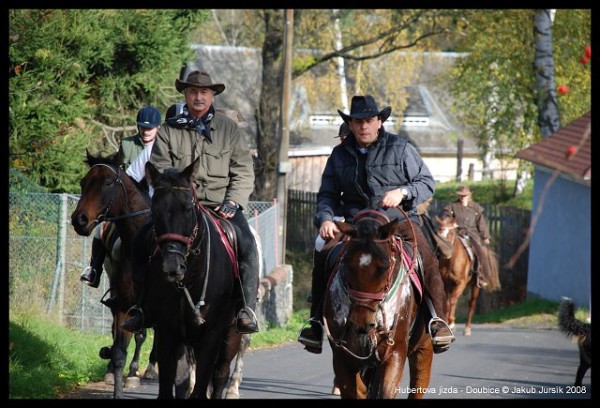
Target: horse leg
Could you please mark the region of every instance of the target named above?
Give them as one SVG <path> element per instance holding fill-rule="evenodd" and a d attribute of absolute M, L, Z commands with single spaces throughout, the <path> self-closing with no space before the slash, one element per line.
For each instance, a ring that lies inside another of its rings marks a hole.
<path fill-rule="evenodd" d="M 122 399 L 124 396 L 123 392 L 124 384 L 124 370 L 127 358 L 127 349 L 132 336 L 131 333 L 121 329 L 118 329 L 116 333 L 115 343 L 113 343 L 111 360 L 114 368 L 114 399 Z M 120 327 L 120 322 L 124 321 L 125 313 L 123 312 L 118 312 L 116 321 L 117 327 Z"/>
<path fill-rule="evenodd" d="M 235 332 L 233 324 L 228 330 L 226 336 L 222 342 L 215 365 L 212 377 L 212 390 L 211 399 L 221 399 L 226 398 L 225 389 L 229 380 L 231 369 L 231 361 L 237 356 L 241 359 L 240 355 L 242 336 L 241 334 Z"/>
<path fill-rule="evenodd" d="M 158 399 L 174 399 L 173 389 L 175 381 L 177 365 L 180 358 L 181 349 L 178 345 L 176 340 L 172 339 L 171 334 L 174 332 L 169 328 L 165 329 L 159 328 L 155 328 L 155 333 L 157 348 L 157 362 L 159 367 L 160 367 Z M 162 335 L 163 331 L 170 334 Z"/>
<path fill-rule="evenodd" d="M 433 359 L 433 347 L 431 341 L 424 330 L 417 346 L 408 356 L 410 380 L 409 383 L 411 389 L 424 390 L 428 387 L 431 376 L 431 367 Z M 410 393 L 408 397 L 410 399 L 423 399 L 425 392 L 418 392 L 416 393 Z"/>
<path fill-rule="evenodd" d="M 358 369 L 353 367 L 348 366 L 347 356 L 343 351 L 334 351 L 333 364 L 333 368 L 335 377 L 335 381 L 339 387 L 341 399 L 366 399 L 367 393 L 367 388 L 360 376 Z"/>
<path fill-rule="evenodd" d="M 471 285 L 471 298 L 468 305 L 468 313 L 467 320 L 465 325 L 464 336 L 471 336 L 471 322 L 473 314 L 475 309 L 476 303 L 480 290 L 476 283 L 476 278 L 472 278 L 470 285 Z"/>
<path fill-rule="evenodd" d="M 368 389 L 367 399 L 396 399 L 398 395 L 399 389 L 398 389 L 403 376 L 403 370 L 406 359 L 406 346 L 401 350 L 396 350 L 392 356 L 383 364 L 376 366 L 375 371 L 371 374 Z"/>
<path fill-rule="evenodd" d="M 229 382 L 229 386 L 227 390 L 225 398 L 228 399 L 240 399 L 239 388 L 242 381 L 242 376 L 243 360 L 246 350 L 250 347 L 251 338 L 249 334 L 243 334 L 241 338 L 241 343 L 235 361 L 234 369 L 230 378 Z"/>
<path fill-rule="evenodd" d="M 141 333 L 137 333 L 133 335 L 135 343 L 135 350 L 129 368 L 129 372 L 125 381 L 125 387 L 132 387 L 139 386 L 140 382 L 137 376 L 137 372 L 139 368 L 139 361 L 141 348 L 146 338 L 146 328 Z"/>
<path fill-rule="evenodd" d="M 144 373 L 143 378 L 148 379 L 156 380 L 158 378 L 158 374 L 156 366 L 157 361 L 156 342 L 156 335 L 153 338 L 153 343 L 151 351 L 149 356 L 149 360 L 148 365 Z"/>
<path fill-rule="evenodd" d="M 175 389 L 175 399 L 185 399 L 189 397 L 192 389 L 192 377 L 191 373 L 194 366 L 193 350 L 189 346 L 182 345 L 182 349 L 176 365 L 174 385 Z"/>

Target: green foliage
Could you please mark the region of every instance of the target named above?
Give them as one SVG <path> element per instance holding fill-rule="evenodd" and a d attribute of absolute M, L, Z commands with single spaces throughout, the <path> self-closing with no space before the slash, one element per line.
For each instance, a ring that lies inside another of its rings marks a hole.
<path fill-rule="evenodd" d="M 11 313 L 9 327 L 9 399 L 40 399 L 55 398 L 81 384 L 91 381 L 98 381 L 102 376 L 106 368 L 106 363 L 98 358 L 98 349 L 110 343 L 110 336 L 101 336 L 81 333 L 68 330 L 58 324 L 38 315 L 25 315 L 15 316 Z"/>
<path fill-rule="evenodd" d="M 12 9 L 9 13 L 9 142 L 10 166 L 20 170 L 33 180 L 53 192 L 78 192 L 78 184 L 86 169 L 83 161 L 86 147 L 96 151 L 102 142 L 98 135 L 112 127 L 131 125 L 139 108 L 145 104 L 153 104 L 164 111 L 177 97 L 173 83 L 183 65 L 193 57 L 189 45 L 189 35 L 207 16 L 207 10 L 164 10 L 142 9 L 131 10 L 91 9 L 40 10 L 28 9 Z"/>
<path fill-rule="evenodd" d="M 531 210 L 533 190 L 533 182 L 531 181 L 527 184 L 522 194 L 517 197 L 512 196 L 515 180 L 484 180 L 477 182 L 449 182 L 437 184 L 434 197 L 437 200 L 448 202 L 456 201 L 456 189 L 463 185 L 468 186 L 473 193 L 472 199 L 481 204 L 492 204 L 508 206 L 512 206 L 523 209 Z"/>
<path fill-rule="evenodd" d="M 538 124 L 538 108 L 536 104 L 535 73 L 532 69 L 535 53 L 534 45 L 533 10 L 522 9 L 504 10 L 472 10 L 466 15 L 469 26 L 466 37 L 458 46 L 459 50 L 469 52 L 469 56 L 459 60 L 448 79 L 456 100 L 454 111 L 478 139 L 480 148 L 486 153 L 493 144 L 496 149 L 503 149 L 511 155 L 537 141 L 541 136 Z M 575 10 L 559 9 L 556 14 L 552 36 L 553 42 L 556 84 L 567 84 L 571 90 L 569 94 L 559 96 L 562 126 L 591 109 L 591 81 L 589 64 L 582 66 L 578 59 L 583 55 L 585 45 L 590 43 L 591 25 L 591 10 Z"/>

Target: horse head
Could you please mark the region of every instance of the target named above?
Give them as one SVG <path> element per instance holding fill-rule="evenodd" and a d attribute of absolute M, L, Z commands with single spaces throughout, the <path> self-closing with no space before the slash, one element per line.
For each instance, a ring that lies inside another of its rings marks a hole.
<path fill-rule="evenodd" d="M 454 230 L 458 229 L 458 224 L 456 221 L 455 217 L 447 216 L 440 218 L 436 214 L 435 219 L 439 227 L 437 233 L 443 238 L 447 240 L 452 240 L 452 235 L 454 235 Z"/>
<path fill-rule="evenodd" d="M 115 154 L 107 157 L 97 156 L 92 156 L 86 148 L 86 163 L 91 167 L 80 183 L 81 189 L 81 196 L 76 208 L 71 216 L 71 223 L 77 233 L 83 236 L 89 236 L 96 226 L 111 214 L 111 207 L 118 193 L 117 189 L 123 187 L 123 177 L 124 173 L 121 168 L 122 162 L 122 158 L 121 154 Z"/>
<path fill-rule="evenodd" d="M 335 222 L 339 229 L 351 238 L 346 244 L 342 262 L 342 271 L 351 304 L 350 312 L 347 318 L 346 330 L 351 329 L 356 332 L 360 348 L 368 352 L 375 344 L 373 338 L 377 329 L 382 326 L 381 317 L 381 304 L 386 298 L 393 283 L 393 275 L 398 258 L 394 251 L 394 235 L 399 220 L 390 221 L 384 215 L 376 211 L 368 210 L 358 214 L 353 225 L 342 222 Z"/>
<path fill-rule="evenodd" d="M 156 238 L 161 251 L 162 259 L 162 268 L 168 282 L 179 282 L 183 279 L 187 270 L 186 261 L 188 253 L 198 231 L 197 202 L 193 185 L 192 177 L 197 171 L 200 163 L 198 158 L 181 172 L 173 168 L 167 168 L 161 174 L 152 163 L 147 162 L 145 167 L 146 177 L 154 189 L 152 200 L 152 213 Z"/>

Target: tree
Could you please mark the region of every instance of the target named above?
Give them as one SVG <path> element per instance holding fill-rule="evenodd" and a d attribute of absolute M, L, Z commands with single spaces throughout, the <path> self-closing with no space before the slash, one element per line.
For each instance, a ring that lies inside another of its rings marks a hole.
<path fill-rule="evenodd" d="M 361 63 L 365 61 L 373 62 L 387 58 L 397 57 L 399 51 L 424 47 L 434 37 L 443 34 L 450 35 L 453 27 L 459 25 L 461 10 L 340 10 L 339 14 L 324 10 L 295 9 L 293 80 L 311 81 L 309 73 L 319 70 L 326 70 L 335 79 L 337 58 L 342 56 L 347 64 L 347 74 L 355 80 L 349 87 L 374 94 L 382 102 L 393 103 L 398 112 L 402 112 L 408 98 L 404 89 L 410 79 L 411 71 L 401 72 L 397 64 L 395 75 L 381 76 L 370 75 L 369 67 L 363 67 Z M 277 150 L 281 138 L 279 126 L 281 90 L 282 82 L 281 78 L 283 55 L 283 9 L 267 9 L 263 10 L 246 10 L 240 14 L 244 16 L 237 24 L 228 19 L 232 14 L 225 11 L 216 12 L 220 29 L 215 30 L 221 38 L 209 37 L 213 42 L 226 37 L 229 44 L 235 43 L 226 33 L 235 33 L 235 42 L 240 45 L 255 46 L 259 44 L 262 51 L 262 79 L 259 103 L 256 110 L 257 126 L 257 148 L 255 194 L 257 200 L 271 200 L 275 195 L 275 181 L 278 158 Z M 340 99 L 339 81 L 334 79 L 330 88 L 323 88 L 322 82 L 310 98 L 329 98 L 335 107 Z M 340 33 L 344 42 L 341 48 L 336 45 L 336 34 Z M 240 31 L 248 32 L 248 44 L 241 41 Z M 336 21 L 339 17 L 340 31 L 336 31 Z M 203 33 L 212 31 L 203 27 Z"/>
<path fill-rule="evenodd" d="M 468 52 L 468 56 L 460 60 L 450 73 L 451 90 L 455 100 L 454 111 L 470 128 L 484 156 L 493 146 L 507 158 L 512 158 L 516 152 L 539 140 L 541 135 L 538 104 L 552 103 L 553 90 L 549 90 L 550 82 L 536 81 L 536 75 L 540 73 L 541 62 L 533 64 L 535 52 L 534 21 L 536 10 L 471 10 L 465 17 L 468 23 L 467 34 L 456 46 L 458 50 Z M 589 43 L 591 32 L 591 11 L 559 9 L 556 14 L 552 30 L 553 44 L 542 46 L 547 50 L 551 50 L 554 59 L 556 84 L 568 83 L 574 91 L 557 99 L 563 122 L 569 122 L 588 111 L 591 105 L 591 77 L 588 69 L 582 70 L 580 60 L 585 44 Z M 520 162 L 518 173 L 531 172 L 530 164 Z"/>
<path fill-rule="evenodd" d="M 9 13 L 9 154 L 10 166 L 19 170 L 53 192 L 79 192 L 79 181 L 85 172 L 83 161 L 85 149 L 100 150 L 104 147 L 97 135 L 104 130 L 131 125 L 138 109 L 145 104 L 153 104 L 163 110 L 177 98 L 173 85 L 173 72 L 178 72 L 193 54 L 189 48 L 189 33 L 207 17 L 207 12 L 200 10 L 89 10 L 11 9 Z"/>

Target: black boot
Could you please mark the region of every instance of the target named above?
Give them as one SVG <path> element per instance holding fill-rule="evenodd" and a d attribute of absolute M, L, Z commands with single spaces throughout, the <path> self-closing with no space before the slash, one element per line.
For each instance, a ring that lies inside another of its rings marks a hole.
<path fill-rule="evenodd" d="M 90 266 L 83 271 L 85 272 L 81 275 L 80 280 L 84 283 L 93 288 L 97 288 L 99 285 L 101 276 L 103 269 L 103 265 L 106 255 L 106 249 L 101 239 L 94 237 L 92 243 L 92 253 L 91 257 Z"/>
<path fill-rule="evenodd" d="M 242 287 L 242 300 L 244 305 L 239 311 L 236 318 L 236 328 L 238 333 L 245 334 L 251 334 L 259 331 L 257 318 L 254 312 L 256 306 L 258 290 L 258 262 L 256 258 L 239 261 L 240 283 Z"/>
<path fill-rule="evenodd" d="M 93 288 L 97 288 L 99 285 L 101 273 L 102 273 L 102 269 L 98 271 L 90 266 L 85 269 L 83 274 L 80 277 L 80 281 L 89 286 Z M 89 270 L 88 274 L 85 272 Z"/>
<path fill-rule="evenodd" d="M 318 252 L 314 250 L 313 255 L 313 266 L 311 292 L 311 317 L 308 322 L 309 326 L 305 326 L 301 331 L 298 337 L 298 341 L 305 346 L 306 350 L 312 353 L 318 354 L 322 352 L 322 341 L 323 337 L 322 318 L 322 301 L 325 289 L 325 285 L 326 279 L 324 275 L 327 251 Z"/>
<path fill-rule="evenodd" d="M 140 306 L 134 305 L 127 312 L 126 316 L 130 317 L 121 325 L 121 328 L 130 332 L 135 333 L 139 333 L 143 332 L 144 326 L 144 315 Z"/>

